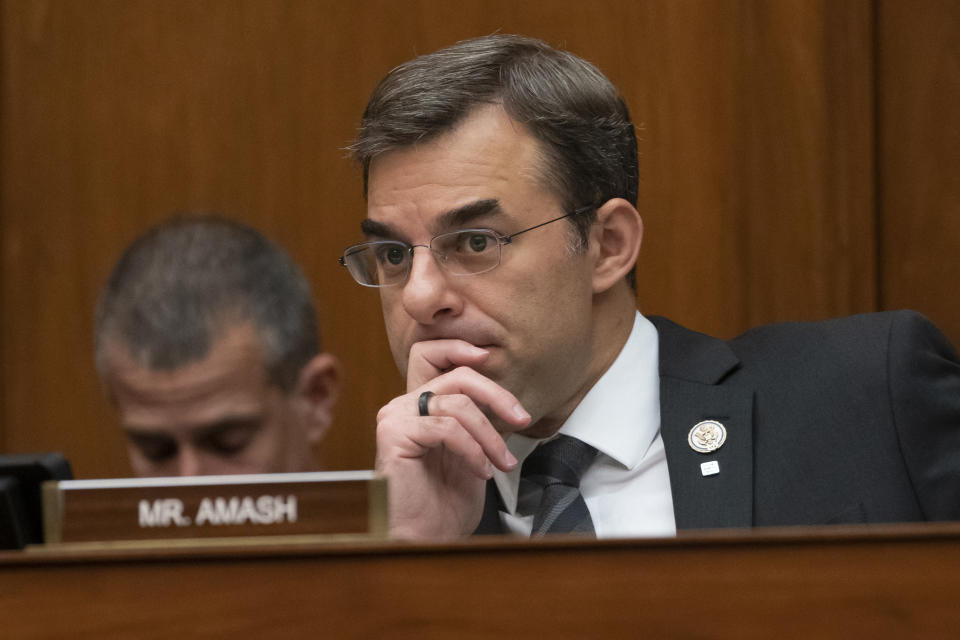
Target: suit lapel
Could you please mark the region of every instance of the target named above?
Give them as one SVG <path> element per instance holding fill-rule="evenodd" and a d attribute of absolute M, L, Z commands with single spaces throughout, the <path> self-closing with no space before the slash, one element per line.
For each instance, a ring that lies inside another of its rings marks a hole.
<path fill-rule="evenodd" d="M 667 456 L 677 529 L 695 529 L 725 527 L 751 527 L 753 516 L 752 392 L 743 392 L 732 395 L 720 386 L 710 386 L 669 378 L 661 378 L 661 431 Z M 697 453 L 688 443 L 689 430 L 699 422 L 708 418 L 723 423 L 727 431 L 726 442 L 717 450 L 709 454 Z M 719 463 L 719 474 L 703 476 L 701 464 L 712 461 Z"/>
<path fill-rule="evenodd" d="M 677 530 L 728 527 L 751 527 L 753 522 L 753 389 L 740 386 L 729 377 L 739 365 L 739 361 L 724 341 L 687 330 L 662 318 L 650 317 L 660 336 L 661 433 L 666 451 Z M 717 420 L 726 427 L 727 437 L 722 447 L 709 454 L 698 453 L 688 444 L 688 435 L 694 424 L 707 419 Z M 701 464 L 715 461 L 719 466 L 719 473 L 703 476 Z"/>

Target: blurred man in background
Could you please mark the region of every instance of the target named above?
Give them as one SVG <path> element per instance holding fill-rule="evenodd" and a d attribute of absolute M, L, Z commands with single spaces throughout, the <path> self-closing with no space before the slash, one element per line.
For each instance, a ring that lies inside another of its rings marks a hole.
<path fill-rule="evenodd" d="M 149 230 L 130 245 L 115 266 L 100 297 L 96 313 L 96 366 L 109 396 L 120 414 L 133 470 L 139 476 L 160 476 L 311 471 L 318 468 L 316 447 L 330 427 L 339 386 L 338 362 L 334 356 L 321 352 L 316 314 L 306 277 L 286 253 L 255 230 L 237 222 L 211 217 L 174 218 Z"/>

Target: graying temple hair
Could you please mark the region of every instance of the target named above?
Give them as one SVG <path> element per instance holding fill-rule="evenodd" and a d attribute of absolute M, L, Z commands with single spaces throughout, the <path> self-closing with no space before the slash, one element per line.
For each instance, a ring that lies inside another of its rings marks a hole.
<path fill-rule="evenodd" d="M 542 171 L 544 183 L 556 193 L 566 211 L 589 205 L 599 206 L 611 198 L 620 197 L 637 206 L 639 174 L 636 136 L 627 106 L 615 87 L 590 63 L 570 53 L 554 49 L 542 41 L 518 35 L 496 34 L 460 42 L 407 62 L 391 70 L 375 88 L 365 110 L 358 136 L 349 148 L 363 169 L 364 194 L 368 187 L 370 164 L 378 155 L 431 139 L 454 128 L 473 108 L 481 104 L 502 104 L 509 117 L 524 125 L 539 142 L 543 153 Z M 583 247 L 596 212 L 570 217 Z M 626 279 L 633 285 L 633 270 Z"/>
<path fill-rule="evenodd" d="M 96 364 L 101 377 L 107 373 L 106 346 L 111 341 L 127 348 L 134 361 L 153 370 L 172 370 L 203 358 L 225 330 L 251 320 L 261 340 L 269 382 L 287 392 L 292 391 L 301 368 L 320 351 L 317 320 L 308 283 L 300 269 L 286 253 L 252 228 L 239 223 L 211 216 L 174 218 L 147 231 L 129 246 L 112 272 L 100 297 L 96 312 Z"/>

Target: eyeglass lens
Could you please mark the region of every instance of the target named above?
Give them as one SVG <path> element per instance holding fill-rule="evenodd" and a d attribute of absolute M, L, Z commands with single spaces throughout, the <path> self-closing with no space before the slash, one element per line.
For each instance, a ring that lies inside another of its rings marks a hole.
<path fill-rule="evenodd" d="M 439 264 L 454 275 L 472 275 L 491 270 L 500 263 L 500 240 L 492 230 L 472 229 L 442 234 L 433 238 L 429 248 Z M 371 286 L 381 286 L 399 283 L 406 279 L 412 263 L 412 251 L 410 246 L 397 241 L 381 241 L 358 246 L 344 255 L 344 262 L 353 276 L 359 283 Z"/>
<path fill-rule="evenodd" d="M 469 275 L 481 273 L 491 270 L 499 264 L 500 258 L 500 243 L 498 237 L 491 230 L 477 229 L 470 229 L 438 235 L 431 242 L 430 249 L 439 262 L 449 271 L 456 275 Z"/>

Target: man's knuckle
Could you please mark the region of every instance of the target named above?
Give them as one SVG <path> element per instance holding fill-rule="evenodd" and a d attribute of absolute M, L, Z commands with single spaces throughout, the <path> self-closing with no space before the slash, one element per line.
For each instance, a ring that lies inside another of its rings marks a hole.
<path fill-rule="evenodd" d="M 449 397 L 449 401 L 455 409 L 462 412 L 462 411 L 470 409 L 474 406 L 473 400 L 468 396 L 464 394 L 456 394 Z"/>
<path fill-rule="evenodd" d="M 447 416 L 431 416 L 430 418 L 424 421 L 424 428 L 438 434 L 449 434 L 453 432 L 458 423 L 454 418 Z"/>
<path fill-rule="evenodd" d="M 385 444 L 392 439 L 395 432 L 394 425 L 389 422 L 379 422 L 376 427 L 376 431 L 375 433 L 377 442 L 381 444 Z"/>
<path fill-rule="evenodd" d="M 377 419 L 378 423 L 384 421 L 389 420 L 394 413 L 402 413 L 402 408 L 405 396 L 400 396 L 392 400 L 385 405 L 381 407 L 377 414 Z"/>

